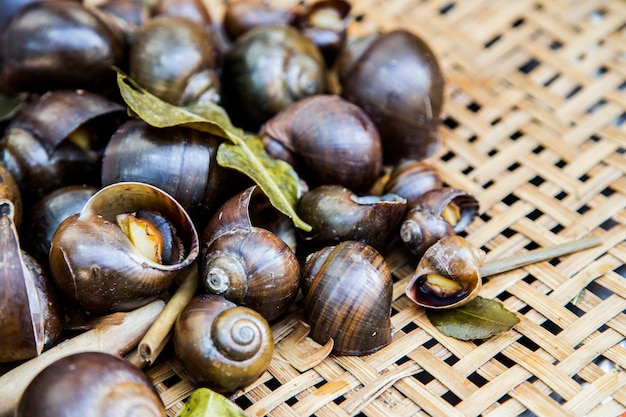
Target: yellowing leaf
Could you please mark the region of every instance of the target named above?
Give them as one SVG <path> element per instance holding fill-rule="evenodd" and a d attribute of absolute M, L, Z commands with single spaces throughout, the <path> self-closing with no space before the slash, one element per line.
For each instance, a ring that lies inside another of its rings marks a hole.
<path fill-rule="evenodd" d="M 485 339 L 496 334 L 510 330 L 515 325 L 521 320 L 512 312 L 506 309 L 500 302 L 483 298 L 479 296 L 465 305 L 453 309 L 435 310 L 427 310 L 427 316 L 433 325 L 444 334 L 462 340 L 466 340 Z"/>
<path fill-rule="evenodd" d="M 160 128 L 178 126 L 184 126 L 203 131 L 227 140 L 219 145 L 218 152 L 218 164 L 237 170 L 250 177 L 268 197 L 274 207 L 292 219 L 296 226 L 308 232 L 312 228 L 298 216 L 295 210 L 301 192 L 299 178 L 294 169 L 286 162 L 272 158 L 266 153 L 260 140 L 255 137 L 246 137 L 243 130 L 233 126 L 225 110 L 215 103 L 197 103 L 186 106 L 176 106 L 163 101 L 144 89 L 118 69 L 117 79 L 121 94 L 131 111 L 150 125 Z"/>
<path fill-rule="evenodd" d="M 271 158 L 265 151 L 261 140 L 254 136 L 248 136 L 245 140 L 245 146 L 222 143 L 218 149 L 217 160 L 219 165 L 240 171 L 252 178 L 269 198 L 273 206 L 291 217 L 295 225 L 303 230 L 310 231 L 311 227 L 294 214 L 289 214 L 292 208 L 296 206 L 300 194 L 299 183 L 288 180 L 296 174 L 290 164 Z"/>
<path fill-rule="evenodd" d="M 181 410 L 177 413 L 175 417 L 213 417 L 217 416 L 222 417 L 247 417 L 246 413 L 225 397 L 207 388 L 197 388 L 191 395 Z"/>

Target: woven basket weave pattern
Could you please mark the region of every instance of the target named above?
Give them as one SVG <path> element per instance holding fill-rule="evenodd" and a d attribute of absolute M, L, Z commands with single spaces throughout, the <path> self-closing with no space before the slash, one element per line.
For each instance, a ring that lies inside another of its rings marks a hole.
<path fill-rule="evenodd" d="M 385 255 L 395 279 L 392 324 L 395 332 L 392 344 L 373 355 L 362 357 L 330 357 L 303 374 L 275 355 L 268 371 L 236 399 L 249 415 L 291 416 L 512 416 L 516 415 L 617 417 L 626 411 L 626 269 L 626 2 L 620 0 L 586 1 L 545 0 L 525 1 L 353 0 L 353 15 L 363 17 L 351 26 L 351 35 L 406 27 L 427 41 L 440 60 L 447 84 L 441 131 L 445 147 L 431 160 L 446 184 L 472 192 L 480 201 L 481 213 L 466 233 L 469 241 L 487 251 L 489 260 L 590 235 L 602 236 L 603 245 L 549 262 L 543 262 L 490 278 L 480 294 L 501 301 L 522 320 L 513 330 L 481 342 L 464 342 L 441 335 L 430 323 L 425 314 L 404 296 L 404 287 L 415 263 L 402 249 Z M 166 357 L 147 370 L 163 398 L 170 416 L 174 416 L 194 388 L 175 361 Z M 289 333 L 299 318 L 297 311 L 273 325 L 275 340 L 280 340 Z M 220 1 L 206 0 L 215 19 L 221 18 L 222 6 Z"/>

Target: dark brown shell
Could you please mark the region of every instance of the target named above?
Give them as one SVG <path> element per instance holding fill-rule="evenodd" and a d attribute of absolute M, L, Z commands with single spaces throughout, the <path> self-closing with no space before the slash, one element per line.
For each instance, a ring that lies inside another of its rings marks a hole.
<path fill-rule="evenodd" d="M 271 320 L 283 314 L 293 302 L 298 293 L 300 281 L 300 267 L 293 248 L 286 243 L 295 240 L 293 227 L 287 218 L 274 209 L 270 212 L 265 205 L 267 198 L 255 187 L 250 187 L 227 201 L 215 214 L 205 229 L 201 239 L 200 270 L 201 282 L 207 292 L 223 296 L 227 299 L 240 305 L 249 307 L 262 314 L 267 320 Z M 279 235 L 270 230 L 287 230 L 287 242 Z M 262 215 L 257 216 L 257 208 L 261 209 Z M 271 220 L 272 216 L 278 220 Z"/>
<path fill-rule="evenodd" d="M 101 95 L 86 91 L 74 90 L 56 90 L 47 93 L 27 105 L 12 119 L 0 144 L 1 158 L 6 167 L 10 171 L 21 190 L 25 201 L 24 205 L 28 207 L 44 195 L 56 189 L 69 185 L 83 184 L 100 185 L 100 168 L 103 149 L 110 136 L 125 117 L 125 108 Z M 77 132 L 88 139 L 79 145 L 72 140 L 72 134 Z"/>
<path fill-rule="evenodd" d="M 308 257 L 303 271 L 304 313 L 305 320 L 311 327 L 310 337 L 320 344 L 325 344 L 331 337 L 334 341 L 333 353 L 340 355 L 364 355 L 372 353 L 389 344 L 392 338 L 390 316 L 392 296 L 392 282 L 390 270 L 382 256 L 372 247 L 357 241 L 345 241 L 336 246 L 324 248 Z"/>
<path fill-rule="evenodd" d="M 28 384 L 17 405 L 15 417 L 36 417 L 55 416 L 78 417 L 104 417 L 108 416 L 125 417 L 139 416 L 146 417 L 166 417 L 165 407 L 157 391 L 146 374 L 126 360 L 110 354 L 99 352 L 84 352 L 62 357 L 46 367 Z"/>
<path fill-rule="evenodd" d="M 263 125 L 260 134 L 267 152 L 272 156 L 289 162 L 311 188 L 321 184 L 338 184 L 357 192 L 369 189 L 380 173 L 383 159 L 380 136 L 370 118 L 357 106 L 335 95 L 316 95 L 299 101 L 273 117 Z"/>
<path fill-rule="evenodd" d="M 8 362 L 27 359 L 37 356 L 47 347 L 51 346 L 60 336 L 63 325 L 63 315 L 55 293 L 40 265 L 30 256 L 21 250 L 20 243 L 14 220 L 14 206 L 5 193 L 7 187 L 0 187 L 0 289 L 0 358 L 0 362 Z"/>
<path fill-rule="evenodd" d="M 393 168 L 383 188 L 383 194 L 391 193 L 399 195 L 407 200 L 407 210 L 412 209 L 415 205 L 416 200 L 422 195 L 431 190 L 444 187 L 438 173 L 434 167 L 428 163 L 423 161 L 404 160 Z"/>
<path fill-rule="evenodd" d="M 170 196 L 156 187 L 144 183 L 122 182 L 104 187 L 91 197 L 79 214 L 70 216 L 60 224 L 53 237 L 50 253 L 50 267 L 53 280 L 60 292 L 76 305 L 93 314 L 103 314 L 114 311 L 127 311 L 146 304 L 168 289 L 187 272 L 199 254 L 199 240 L 195 227 L 186 211 Z M 120 214 L 133 213 L 139 210 L 157 212 L 171 224 L 184 249 L 181 257 L 162 264 L 151 260 L 138 251 L 116 223 L 116 216 Z"/>
<path fill-rule="evenodd" d="M 302 196 L 297 206 L 298 215 L 313 228 L 310 232 L 300 232 L 306 247 L 317 249 L 326 246 L 334 245 L 346 240 L 357 240 L 370 245 L 379 250 L 383 250 L 397 234 L 405 213 L 406 205 L 406 200 L 396 194 L 388 194 L 381 196 L 367 195 L 359 196 L 348 189 L 338 185 L 322 185 L 307 192 Z"/>
<path fill-rule="evenodd" d="M 111 138 L 104 150 L 101 181 L 103 186 L 119 182 L 133 181 L 149 183 L 163 190 L 172 196 L 184 207 L 197 223 L 204 225 L 217 208 L 233 195 L 248 185 L 247 179 L 236 171 L 222 167 L 216 161 L 217 149 L 221 141 L 210 134 L 186 127 L 155 128 L 140 120 L 135 119 L 122 124 Z"/>
<path fill-rule="evenodd" d="M 308 38 L 291 26 L 285 25 L 268 25 L 249 30 L 235 41 L 225 56 L 222 77 L 222 104 L 227 110 L 235 125 L 254 132 L 267 120 L 296 101 L 325 92 L 327 87 L 327 73 L 323 58 L 315 45 Z"/>
<path fill-rule="evenodd" d="M 201 294 L 195 296 L 179 315 L 174 326 L 173 343 L 176 357 L 184 367 L 187 376 L 197 385 L 208 387 L 219 392 L 235 391 L 253 383 L 268 367 L 273 355 L 274 345 L 272 333 L 268 323 L 260 314 L 247 307 L 239 306 L 218 295 Z"/>
<path fill-rule="evenodd" d="M 281 24 L 291 24 L 296 17 L 296 12 L 295 8 L 284 8 L 263 0 L 239 0 L 226 2 L 223 20 L 223 27 L 225 32 L 229 39 L 234 40 L 249 30 L 262 26 Z"/>
<path fill-rule="evenodd" d="M 2 77 L 7 86 L 14 92 L 26 91 L 41 92 L 66 88 L 78 88 L 100 92 L 111 92 L 115 85 L 115 72 L 112 68 L 116 66 L 122 68 L 126 57 L 126 41 L 123 32 L 117 27 L 110 25 L 89 7 L 77 1 L 61 0 L 57 1 L 32 2 L 21 8 L 6 29 L 2 38 Z"/>
<path fill-rule="evenodd" d="M 467 191 L 448 187 L 432 189 L 416 199 L 413 208 L 407 212 L 404 220 L 400 228 L 400 235 L 407 248 L 413 253 L 420 256 L 437 241 L 443 237 L 463 232 L 470 223 L 474 220 L 478 213 L 479 205 L 477 199 Z M 442 215 L 449 205 L 457 206 L 460 218 L 453 225 Z"/>
<path fill-rule="evenodd" d="M 96 186 L 78 185 L 72 185 L 52 191 L 37 201 L 27 213 L 24 226 L 21 232 L 23 248 L 37 260 L 44 268 L 48 269 L 50 245 L 54 234 L 61 222 L 71 215 L 79 213 L 87 202 L 98 190 Z"/>
<path fill-rule="evenodd" d="M 181 17 L 161 15 L 150 20 L 135 31 L 129 46 L 129 75 L 149 92 L 169 103 L 176 105 L 183 105 L 198 102 L 219 102 L 221 89 L 219 77 L 216 71 L 216 54 L 215 47 L 202 26 L 194 21 Z"/>
<path fill-rule="evenodd" d="M 420 306 L 432 309 L 442 309 L 458 307 L 470 301 L 477 296 L 482 287 L 482 282 L 480 270 L 485 262 L 485 252 L 470 244 L 462 237 L 455 235 L 441 239 L 427 250 L 418 265 L 405 290 L 407 297 Z M 455 282 L 459 285 L 459 289 L 442 297 L 434 291 L 427 288 L 428 274 L 436 274 Z"/>
<path fill-rule="evenodd" d="M 397 163 L 403 158 L 421 160 L 431 156 L 440 149 L 441 142 L 439 131 L 439 117 L 443 103 L 444 81 L 440 67 L 435 55 L 428 45 L 420 38 L 407 30 L 400 29 L 378 35 L 365 37 L 347 46 L 346 51 L 339 59 L 338 64 L 342 96 L 360 107 L 372 118 L 383 140 L 383 151 L 385 163 L 392 165 Z"/>

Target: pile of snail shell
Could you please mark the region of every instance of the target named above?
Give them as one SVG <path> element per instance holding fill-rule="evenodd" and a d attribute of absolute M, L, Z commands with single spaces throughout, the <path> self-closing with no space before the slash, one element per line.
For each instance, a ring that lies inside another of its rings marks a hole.
<path fill-rule="evenodd" d="M 332 337 L 336 355 L 366 355 L 391 343 L 392 275 L 382 254 L 399 242 L 419 262 L 405 294 L 424 308 L 451 308 L 469 301 L 480 289 L 480 269 L 485 255 L 460 237 L 478 213 L 478 201 L 467 192 L 446 186 L 428 160 L 440 150 L 439 117 L 442 109 L 444 79 L 433 50 L 420 38 L 404 29 L 351 38 L 346 31 L 352 19 L 349 2 L 322 0 L 280 10 L 260 1 L 228 1 L 223 19 L 215 19 L 200 0 L 108 1 L 91 5 L 69 0 L 14 1 L 1 12 L 0 89 L 5 96 L 21 98 L 24 105 L 3 120 L 0 147 L 0 266 L 0 362 L 27 361 L 62 340 L 67 317 L 75 313 L 97 316 L 134 309 L 173 291 L 192 268 L 199 268 L 200 290 L 175 323 L 173 342 L 175 354 L 193 382 L 228 393 L 254 382 L 269 366 L 274 342 L 269 325 L 293 310 L 301 310 L 313 339 L 322 344 Z M 291 163 L 303 186 L 296 213 L 313 228 L 309 233 L 295 228 L 292 221 L 273 207 L 264 193 L 243 174 L 220 166 L 215 159 L 221 139 L 188 127 L 154 128 L 128 112 L 118 93 L 113 67 L 119 67 L 159 99 L 178 106 L 217 103 L 224 107 L 235 124 L 260 137 L 269 156 Z M 80 47 L 71 38 L 89 39 Z M 37 24 L 52 25 L 42 31 Z"/>

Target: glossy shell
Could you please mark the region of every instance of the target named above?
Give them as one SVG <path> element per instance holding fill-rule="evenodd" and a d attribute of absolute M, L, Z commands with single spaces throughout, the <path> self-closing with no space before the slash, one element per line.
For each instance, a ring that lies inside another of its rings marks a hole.
<path fill-rule="evenodd" d="M 407 200 L 407 210 L 412 209 L 420 196 L 431 190 L 444 187 L 443 186 L 440 176 L 434 167 L 428 163 L 423 161 L 405 160 L 394 167 L 384 185 L 383 189 L 383 193 L 391 193 L 399 195 Z"/>
<path fill-rule="evenodd" d="M 400 29 L 378 35 L 360 38 L 347 46 L 346 51 L 340 57 L 338 62 L 340 81 L 342 87 L 341 96 L 358 105 L 372 118 L 383 140 L 384 159 L 386 164 L 395 164 L 403 158 L 421 160 L 431 156 L 439 150 L 441 143 L 439 132 L 439 117 L 443 103 L 444 80 L 435 54 L 423 40 L 411 32 Z"/>
<path fill-rule="evenodd" d="M 442 309 L 458 307 L 470 301 L 477 296 L 482 287 L 482 282 L 480 270 L 485 260 L 485 252 L 473 246 L 460 236 L 450 236 L 440 240 L 428 249 L 418 264 L 414 273 L 407 285 L 405 292 L 408 298 L 423 308 Z M 434 274 L 452 282 L 446 282 L 446 289 L 442 290 L 440 285 L 429 285 L 429 274 Z M 448 288 L 455 288 L 449 292 Z"/>
<path fill-rule="evenodd" d="M 113 66 L 123 67 L 126 49 L 124 34 L 116 27 L 109 25 L 88 7 L 79 2 L 66 0 L 55 1 L 33 2 L 23 7 L 17 14 L 6 29 L 2 41 L 2 79 L 14 92 L 25 91 L 41 92 L 65 88 L 82 88 L 97 92 L 111 91 L 115 84 L 115 73 L 112 69 Z"/>
<path fill-rule="evenodd" d="M 47 347 L 51 346 L 59 337 L 63 326 L 63 318 L 61 308 L 53 289 L 39 264 L 30 256 L 21 250 L 20 243 L 14 219 L 14 206 L 11 200 L 12 194 L 0 183 L 0 289 L 0 358 L 0 362 L 8 362 L 29 359 L 38 355 Z"/>
<path fill-rule="evenodd" d="M 291 164 L 311 188 L 321 184 L 335 184 L 344 186 L 356 192 L 367 190 L 374 182 L 380 173 L 383 159 L 381 143 L 381 139 L 376 128 L 366 113 L 357 106 L 335 95 L 316 95 L 297 102 L 273 117 L 263 125 L 260 134 L 268 154 Z"/>
<path fill-rule="evenodd" d="M 406 200 L 396 194 L 387 194 L 382 196 L 366 195 L 360 196 L 344 187 L 336 185 L 323 185 L 306 192 L 301 198 L 297 206 L 298 215 L 306 222 L 313 227 L 311 231 L 300 233 L 306 246 L 318 249 L 324 246 L 334 245 L 347 240 L 357 240 L 370 245 L 379 250 L 384 249 L 397 234 L 405 213 Z"/>
<path fill-rule="evenodd" d="M 357 241 L 345 241 L 336 246 L 324 248 L 308 257 L 303 271 L 304 319 L 311 327 L 310 337 L 320 344 L 325 344 L 331 337 L 334 341 L 333 353 L 340 355 L 364 355 L 372 353 L 391 343 L 391 330 L 390 313 L 392 297 L 392 281 L 390 271 L 382 256 L 370 246 Z"/>
<path fill-rule="evenodd" d="M 247 184 L 242 175 L 235 171 L 221 167 L 216 161 L 217 149 L 221 141 L 207 133 L 185 127 L 155 128 L 140 120 L 132 120 L 121 125 L 111 138 L 104 151 L 102 166 L 102 182 L 104 186 L 119 182 L 135 181 L 148 183 L 161 189 L 175 198 L 188 212 L 198 224 L 205 224 L 218 207 Z"/>
<path fill-rule="evenodd" d="M 219 392 L 230 392 L 244 387 L 255 381 L 268 367 L 273 354 L 274 344 L 271 330 L 268 323 L 260 314 L 249 308 L 236 305 L 220 296 L 214 295 L 202 294 L 194 297 L 177 318 L 174 329 L 174 347 L 176 357 L 183 366 L 188 377 L 197 385 L 208 387 Z"/>
<path fill-rule="evenodd" d="M 85 91 L 73 90 L 55 90 L 41 96 L 24 107 L 11 121 L 0 143 L 0 151 L 1 159 L 20 187 L 25 201 L 25 206 L 29 206 L 49 192 L 68 185 L 84 184 L 99 185 L 102 153 L 106 142 L 125 116 L 125 108 L 101 95 Z"/>
<path fill-rule="evenodd" d="M 323 59 L 317 47 L 305 36 L 292 27 L 285 25 L 271 25 L 256 28 L 247 32 L 236 40 L 225 57 L 222 78 L 222 102 L 236 125 L 251 131 L 257 131 L 261 124 L 294 102 L 313 95 L 323 93 L 326 89 L 326 71 Z"/>
<path fill-rule="evenodd" d="M 448 187 L 442 187 L 427 192 L 415 200 L 413 208 L 407 212 L 400 228 L 400 237 L 410 251 L 419 256 L 440 238 L 463 232 L 470 223 L 474 220 L 478 213 L 479 205 L 477 199 L 467 191 Z"/>
<path fill-rule="evenodd" d="M 77 417 L 105 417 L 109 416 L 124 417 L 140 416 L 145 417 L 166 417 L 165 407 L 151 381 L 141 370 L 122 358 L 101 352 L 86 352 L 66 356 L 57 360 L 42 370 L 28 385 L 21 397 L 16 410 L 15 417 L 37 417 L 54 416 Z"/>
<path fill-rule="evenodd" d="M 235 303 L 252 308 L 268 320 L 272 320 L 283 314 L 293 302 L 298 293 L 300 278 L 300 266 L 293 250 L 280 236 L 269 230 L 252 224 L 249 207 L 257 187 L 251 187 L 225 203 L 213 217 L 202 236 L 200 263 L 200 273 L 201 281 L 206 291 L 212 294 L 220 295 Z M 260 201 L 263 196 L 256 192 L 256 201 Z"/>
<path fill-rule="evenodd" d="M 98 190 L 96 186 L 78 185 L 72 185 L 58 189 L 47 194 L 37 201 L 27 213 L 24 227 L 20 233 L 23 238 L 23 246 L 44 268 L 48 269 L 50 247 L 54 233 L 63 220 L 72 215 L 80 212 L 86 203 Z"/>
<path fill-rule="evenodd" d="M 199 251 L 199 239 L 194 225 L 185 210 L 170 196 L 158 188 L 143 183 L 121 182 L 102 188 L 86 204 L 79 214 L 73 215 L 63 221 L 53 236 L 50 253 L 50 267 L 53 280 L 64 296 L 85 310 L 94 314 L 102 314 L 114 311 L 127 311 L 148 303 L 176 282 L 196 259 Z M 183 256 L 172 263 L 157 263 L 144 256 L 131 242 L 116 223 L 116 216 L 120 214 L 133 213 L 138 210 L 147 210 L 159 213 L 170 222 L 184 249 Z"/>
<path fill-rule="evenodd" d="M 143 87 L 166 102 L 176 105 L 183 105 L 198 102 L 218 102 L 221 88 L 219 78 L 215 70 L 216 66 L 214 46 L 202 26 L 195 22 L 181 17 L 159 16 L 150 20 L 135 31 L 129 47 L 129 75 Z"/>

